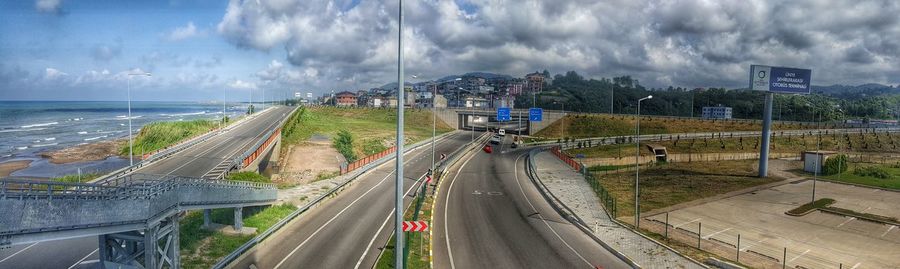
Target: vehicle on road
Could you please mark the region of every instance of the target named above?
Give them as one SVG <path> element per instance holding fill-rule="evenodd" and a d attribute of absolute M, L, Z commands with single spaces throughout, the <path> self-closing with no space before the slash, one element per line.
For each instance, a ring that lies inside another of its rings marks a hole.
<path fill-rule="evenodd" d="M 498 131 L 498 135 L 503 136 L 505 136 L 505 129 L 501 128 Z"/>
<path fill-rule="evenodd" d="M 501 137 L 503 136 L 495 135 L 491 138 L 490 143 L 493 144 L 497 145 L 501 144 L 503 138 Z"/>
<path fill-rule="evenodd" d="M 487 153 L 492 153 L 492 146 L 490 145 L 486 145 L 483 147 L 483 151 Z"/>

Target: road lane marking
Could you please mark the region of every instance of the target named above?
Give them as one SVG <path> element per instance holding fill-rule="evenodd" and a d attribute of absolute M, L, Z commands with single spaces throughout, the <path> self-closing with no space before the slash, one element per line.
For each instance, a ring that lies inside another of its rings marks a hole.
<path fill-rule="evenodd" d="M 391 218 L 394 214 L 394 210 L 390 210 L 387 217 L 373 237 L 365 249 L 354 268 L 354 269 L 358 269 L 368 252 L 371 248 L 375 241 Z M 413 184 L 406 192 L 403 196 L 409 195 L 415 188 L 414 186 L 419 184 Z M 424 178 L 425 174 L 422 175 L 418 181 Z M 407 210 L 412 203 L 406 207 Z"/>
<path fill-rule="evenodd" d="M 292 256 L 304 245 L 318 233 L 341 215 L 348 209 L 372 191 L 382 184 L 392 175 L 397 171 L 394 170 L 389 173 L 380 181 L 349 204 L 316 230 L 302 242 L 296 247 L 277 264 L 273 269 L 276 269 L 283 265 L 285 261 Z M 407 165 L 412 158 L 411 158 L 404 161 L 404 166 Z M 415 152 L 408 152 L 403 155 L 409 154 L 411 155 Z M 420 151 L 419 155 L 426 151 Z M 381 165 L 387 164 L 387 162 Z"/>
<path fill-rule="evenodd" d="M 810 253 L 810 249 L 808 249 L 799 255 L 789 260 L 788 262 L 792 262 L 808 253 L 809 251 Z"/>
<path fill-rule="evenodd" d="M 696 219 L 673 226 L 673 229 L 677 229 L 677 228 L 685 225 L 688 224 L 699 221 L 703 218 L 696 218 Z"/>
<path fill-rule="evenodd" d="M 34 243 L 24 248 L 1 260 L 0 259 L 0 263 L 1 263 L 8 260 L 13 257 L 30 248 L 39 243 Z"/>
<path fill-rule="evenodd" d="M 733 228 L 728 228 L 723 230 L 722 230 L 708 235 L 702 238 L 707 239 L 708 239 L 714 236 L 727 231 L 732 229 Z"/>
<path fill-rule="evenodd" d="M 851 266 L 851 269 L 855 269 L 862 263 L 860 262 L 856 263 L 852 268 Z"/>
<path fill-rule="evenodd" d="M 452 254 L 451 247 L 450 243 L 449 230 L 446 224 L 448 222 L 449 200 L 452 193 L 452 189 L 457 178 L 469 161 L 475 157 L 477 153 L 472 155 L 459 167 L 454 176 L 451 180 L 447 192 L 444 205 L 444 216 L 443 223 L 442 227 L 444 231 L 446 246 L 451 269 L 455 269 L 455 266 Z"/>
<path fill-rule="evenodd" d="M 89 257 L 95 253 L 99 251 L 99 248 L 97 248 L 79 260 L 69 267 L 68 268 L 68 269 L 72 269 L 78 265 L 82 262 L 84 261 Z"/>
<path fill-rule="evenodd" d="M 573 252 L 584 262 L 589 266 L 593 267 L 595 266 L 588 261 L 576 250 L 570 245 L 552 228 L 547 220 L 540 214 L 538 214 L 539 217 L 555 236 L 568 248 Z M 535 206 L 531 202 L 525 194 L 518 177 L 518 172 L 515 168 L 517 168 L 519 159 L 523 156 L 527 155 L 527 153 L 523 153 L 517 157 L 514 164 L 514 173 L 515 179 L 523 196 L 534 212 L 538 212 Z"/>

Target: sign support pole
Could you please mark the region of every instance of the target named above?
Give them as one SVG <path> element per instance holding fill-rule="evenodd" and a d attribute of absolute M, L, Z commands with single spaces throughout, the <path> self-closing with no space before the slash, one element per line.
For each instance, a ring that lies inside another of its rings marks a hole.
<path fill-rule="evenodd" d="M 396 158 L 395 162 L 396 170 L 395 174 L 396 178 L 395 185 L 395 209 L 394 213 L 395 221 L 395 247 L 394 252 L 395 264 L 395 268 L 399 269 L 403 269 L 405 264 L 403 255 L 404 245 L 404 233 L 401 226 L 403 222 L 404 215 L 402 210 L 403 204 L 403 182 L 404 178 L 403 174 L 404 130 L 404 108 L 405 104 L 404 100 L 405 90 L 404 78 L 403 45 L 403 7 L 402 0 L 400 0 L 398 7 L 398 105 L 397 103 L 398 112 L 396 142 Z"/>
<path fill-rule="evenodd" d="M 774 93 L 770 92 L 766 92 L 765 97 L 765 102 L 763 116 L 763 127 L 761 139 L 761 143 L 759 161 L 759 177 L 767 177 L 768 158 L 769 154 L 771 130 L 772 116 L 773 97 Z"/>

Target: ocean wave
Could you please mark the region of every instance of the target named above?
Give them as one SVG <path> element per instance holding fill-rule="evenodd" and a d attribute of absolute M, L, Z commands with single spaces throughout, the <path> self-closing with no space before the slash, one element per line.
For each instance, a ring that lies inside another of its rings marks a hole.
<path fill-rule="evenodd" d="M 167 114 L 159 114 L 160 116 L 173 117 L 187 116 L 198 115 L 202 115 L 207 113 L 206 111 L 202 111 L 202 112 L 189 113 L 185 113 Z"/>
<path fill-rule="evenodd" d="M 44 141 L 53 141 L 57 139 L 55 137 L 51 137 L 49 138 L 45 138 Z"/>
<path fill-rule="evenodd" d="M 33 128 L 29 129 L 18 129 L 4 130 L 0 130 L 0 133 L 19 132 L 23 132 L 36 131 L 45 130 L 48 128 Z"/>
<path fill-rule="evenodd" d="M 129 119 L 129 118 L 128 116 L 124 115 L 116 116 L 116 118 L 120 120 L 125 120 Z M 134 116 L 130 117 L 131 120 L 132 119 L 137 119 L 143 117 L 139 115 L 138 116 Z"/>
<path fill-rule="evenodd" d="M 89 138 L 84 139 L 84 141 L 91 141 L 99 139 L 108 137 L 108 135 L 104 135 L 102 136 L 101 136 Z"/>
<path fill-rule="evenodd" d="M 89 132 L 83 131 L 79 131 L 78 134 L 84 135 L 82 134 L 86 134 Z"/>
<path fill-rule="evenodd" d="M 23 150 L 28 149 L 28 146 L 19 146 L 21 147 L 16 147 L 17 150 Z"/>
<path fill-rule="evenodd" d="M 58 124 L 58 122 L 50 122 L 48 123 L 44 123 L 27 125 L 21 126 L 22 129 L 26 129 L 36 127 L 40 127 L 54 125 Z"/>
<path fill-rule="evenodd" d="M 42 147 L 53 146 L 58 145 L 58 143 L 51 143 L 47 144 L 39 144 L 31 145 L 32 148 Z"/>

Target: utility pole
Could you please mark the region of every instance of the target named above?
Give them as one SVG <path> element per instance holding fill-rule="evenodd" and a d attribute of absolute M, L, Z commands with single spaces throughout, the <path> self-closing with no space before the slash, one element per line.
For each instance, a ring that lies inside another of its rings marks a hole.
<path fill-rule="evenodd" d="M 639 99 L 637 103 L 636 135 L 635 138 L 636 143 L 635 170 L 636 174 L 635 185 L 635 228 L 637 231 L 639 228 L 640 213 L 639 198 L 639 175 L 640 153 L 640 105 L 641 101 L 647 100 L 652 98 L 652 95 L 647 96 L 647 97 Z"/>

